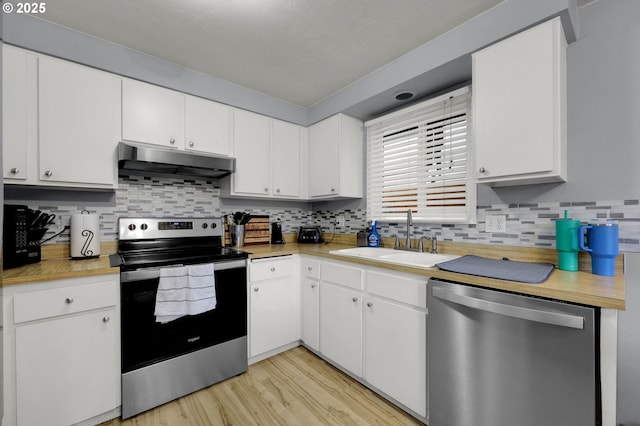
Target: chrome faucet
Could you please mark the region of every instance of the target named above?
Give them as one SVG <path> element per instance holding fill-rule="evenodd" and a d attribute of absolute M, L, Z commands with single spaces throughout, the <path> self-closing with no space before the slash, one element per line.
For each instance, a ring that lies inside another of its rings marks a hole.
<path fill-rule="evenodd" d="M 434 234 L 432 237 L 421 237 L 419 241 L 418 251 L 420 252 L 424 252 L 423 245 L 423 240 L 430 240 L 431 242 L 431 249 L 430 253 L 435 254 L 437 254 L 437 238 Z"/>
<path fill-rule="evenodd" d="M 410 231 L 411 233 L 412 218 L 412 214 L 411 209 L 407 209 L 407 234 L 405 246 L 406 249 L 411 249 L 411 236 Z"/>

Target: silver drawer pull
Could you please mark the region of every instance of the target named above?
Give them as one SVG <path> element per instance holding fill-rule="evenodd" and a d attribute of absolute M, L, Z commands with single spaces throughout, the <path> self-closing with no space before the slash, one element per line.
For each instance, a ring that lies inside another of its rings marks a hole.
<path fill-rule="evenodd" d="M 11 168 L 10 171 L 12 174 L 18 174 L 20 173 L 20 169 L 15 167 L 13 168 Z"/>
<path fill-rule="evenodd" d="M 275 267 L 271 267 L 270 271 L 273 272 L 277 271 L 276 270 L 276 268 Z"/>
<path fill-rule="evenodd" d="M 353 302 L 357 302 L 358 300 L 358 298 L 357 297 L 353 297 L 352 300 Z"/>
<path fill-rule="evenodd" d="M 311 287 L 312 289 L 316 288 L 316 284 L 312 284 Z"/>
<path fill-rule="evenodd" d="M 253 291 L 254 289 L 254 292 L 258 292 L 259 290 L 259 288 L 258 287 L 254 287 Z"/>
<path fill-rule="evenodd" d="M 312 271 L 313 269 L 310 265 L 308 268 L 308 271 Z"/>
<path fill-rule="evenodd" d="M 110 317 L 108 316 L 106 316 L 102 318 L 102 320 L 105 324 L 106 323 L 110 321 Z"/>
<path fill-rule="evenodd" d="M 50 177 L 54 174 L 53 173 L 51 170 L 46 170 L 44 174 L 45 176 Z"/>
<path fill-rule="evenodd" d="M 74 299 L 72 298 L 66 298 L 65 301 L 66 304 L 70 304 L 74 302 Z"/>
<path fill-rule="evenodd" d="M 372 307 L 373 305 L 373 303 L 372 302 L 368 302 L 367 305 L 367 307 Z"/>
<path fill-rule="evenodd" d="M 175 138 L 170 138 L 169 142 L 171 143 L 169 144 L 175 144 L 176 141 Z"/>

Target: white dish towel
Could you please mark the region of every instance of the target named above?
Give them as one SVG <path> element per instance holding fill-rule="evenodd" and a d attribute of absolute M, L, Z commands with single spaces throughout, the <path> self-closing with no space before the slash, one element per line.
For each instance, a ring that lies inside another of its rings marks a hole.
<path fill-rule="evenodd" d="M 194 265 L 177 267 L 161 268 L 158 289 L 156 297 L 155 311 L 156 321 L 162 323 L 166 323 L 186 315 L 194 315 L 215 309 L 217 303 L 215 287 L 214 264 L 200 264 Z"/>

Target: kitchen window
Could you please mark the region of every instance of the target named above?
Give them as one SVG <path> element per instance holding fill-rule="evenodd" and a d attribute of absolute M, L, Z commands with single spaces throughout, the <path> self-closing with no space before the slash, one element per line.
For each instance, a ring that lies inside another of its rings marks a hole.
<path fill-rule="evenodd" d="M 365 123 L 367 134 L 367 219 L 388 222 L 400 222 L 406 219 L 407 209 L 412 211 L 413 220 L 426 223 L 475 223 L 476 199 L 476 187 L 471 176 L 472 168 L 470 140 L 471 110 L 471 92 L 468 86 L 375 119 Z"/>

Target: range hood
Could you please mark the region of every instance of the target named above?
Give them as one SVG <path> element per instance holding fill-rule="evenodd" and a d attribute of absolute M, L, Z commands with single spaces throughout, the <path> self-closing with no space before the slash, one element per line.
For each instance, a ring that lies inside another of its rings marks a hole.
<path fill-rule="evenodd" d="M 157 174 L 191 176 L 210 178 L 220 178 L 235 172 L 235 158 L 219 155 L 182 151 L 175 149 L 169 149 L 148 145 L 120 142 L 118 146 L 118 161 L 119 173 L 130 172 L 143 173 L 147 172 Z"/>

